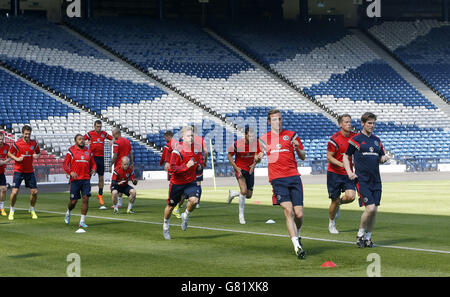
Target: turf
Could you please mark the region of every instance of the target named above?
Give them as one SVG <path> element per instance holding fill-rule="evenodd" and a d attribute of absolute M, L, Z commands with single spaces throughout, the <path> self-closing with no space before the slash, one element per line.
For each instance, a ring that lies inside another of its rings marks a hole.
<path fill-rule="evenodd" d="M 304 185 L 305 199 L 304 226 L 302 230 L 303 244 L 307 252 L 307 259 L 300 261 L 295 257 L 292 245 L 287 235 L 284 217 L 280 207 L 271 206 L 271 187 L 257 185 L 253 199 L 247 200 L 246 211 L 247 225 L 239 225 L 237 200 L 230 205 L 225 202 L 228 188 L 204 188 L 201 205 L 191 216 L 188 231 L 181 231 L 179 226 L 180 220 L 172 216 L 171 229 L 172 240 L 166 242 L 162 235 L 162 214 L 166 203 L 167 189 L 162 189 L 139 191 L 135 208 L 137 214 L 129 215 L 122 209 L 120 215 L 113 215 L 111 210 L 99 210 L 97 199 L 92 197 L 87 222 L 89 226 L 85 234 L 77 234 L 80 206 L 75 209 L 70 225 L 64 224 L 64 214 L 68 200 L 67 193 L 39 194 L 37 209 L 39 220 L 32 220 L 26 209 L 28 205 L 28 196 L 23 188 L 18 200 L 15 220 L 11 222 L 5 217 L 0 217 L 1 241 L 2 242 L 0 276 L 65 276 L 69 263 L 66 256 L 76 252 L 80 257 L 81 276 L 282 276 L 367 276 L 368 263 L 367 258 L 370 253 L 378 253 L 381 263 L 381 276 L 450 276 L 450 222 L 449 218 L 450 200 L 448 196 L 450 185 L 447 181 L 426 181 L 410 183 L 384 183 L 382 200 L 373 237 L 377 247 L 370 249 L 358 249 L 354 243 L 361 213 L 356 201 L 352 204 L 343 206 L 337 224 L 340 234 L 331 236 L 328 231 L 328 200 L 325 185 Z M 337 266 L 333 268 L 322 268 L 321 263 L 332 260 Z M 105 194 L 104 199 L 110 205 L 110 194 Z M 276 224 L 265 224 L 268 219 L 275 220 Z M 237 190 L 235 184 L 229 187 Z M 125 208 L 128 202 L 124 199 Z"/>

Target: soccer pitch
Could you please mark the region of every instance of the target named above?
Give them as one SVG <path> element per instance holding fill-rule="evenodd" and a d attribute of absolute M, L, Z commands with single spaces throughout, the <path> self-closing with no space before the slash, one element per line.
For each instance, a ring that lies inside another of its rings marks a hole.
<path fill-rule="evenodd" d="M 302 231 L 302 242 L 307 254 L 306 260 L 297 260 L 287 232 L 281 207 L 271 205 L 271 186 L 256 186 L 253 198 L 246 202 L 246 225 L 239 225 L 237 198 L 229 206 L 226 202 L 229 188 L 237 190 L 236 183 L 229 187 L 203 188 L 201 207 L 191 215 L 187 232 L 180 229 L 180 220 L 173 216 L 170 220 L 172 240 L 164 240 L 162 233 L 162 217 L 167 197 L 167 189 L 139 190 L 135 206 L 136 214 L 126 214 L 127 198 L 119 215 L 113 215 L 111 210 L 99 210 L 97 199 L 91 196 L 90 208 L 86 222 L 89 226 L 86 233 L 77 234 L 81 202 L 74 211 L 70 225 L 64 224 L 64 214 L 68 200 L 68 193 L 40 193 L 37 204 L 38 220 L 32 220 L 27 211 L 29 203 L 27 189 L 22 189 L 16 205 L 15 220 L 11 222 L 5 217 L 0 217 L 1 241 L 2 242 L 0 276 L 67 276 L 68 261 L 67 256 L 73 253 L 79 254 L 81 276 L 178 276 L 197 277 L 202 276 L 225 277 L 248 276 L 254 277 L 349 276 L 367 276 L 367 268 L 372 262 L 366 260 L 370 253 L 379 254 L 380 276 L 450 276 L 450 184 L 446 179 L 408 182 L 384 182 L 382 199 L 373 236 L 376 247 L 360 249 L 354 243 L 362 210 L 356 202 L 341 206 L 341 216 L 336 222 L 340 234 L 334 235 L 328 233 L 328 210 L 329 202 L 325 184 L 304 184 L 304 223 Z M 320 267 L 326 261 L 333 261 L 337 266 L 333 268 Z M 110 194 L 105 190 L 104 201 L 110 206 Z M 268 219 L 274 220 L 276 224 L 265 224 Z"/>

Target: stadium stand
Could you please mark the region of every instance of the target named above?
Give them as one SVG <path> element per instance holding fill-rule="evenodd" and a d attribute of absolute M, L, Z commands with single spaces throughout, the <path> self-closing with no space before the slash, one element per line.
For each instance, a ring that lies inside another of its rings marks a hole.
<path fill-rule="evenodd" d="M 53 134 L 68 134 L 72 136 L 63 141 L 56 136 L 47 137 L 57 153 L 63 152 L 73 136 L 74 132 L 84 132 L 90 130 L 95 119 L 90 113 L 100 114 L 110 121 L 137 135 L 141 135 L 143 140 L 151 139 L 155 146 L 164 146 L 163 132 L 167 129 L 176 129 L 190 122 L 201 126 L 203 113 L 209 127 L 214 127 L 220 122 L 203 112 L 199 113 L 197 107 L 176 96 L 169 94 L 158 87 L 150 83 L 148 79 L 109 57 L 58 26 L 38 17 L 19 17 L 15 18 L 0 18 L 0 58 L 7 67 L 56 94 L 68 99 L 76 106 L 81 107 L 81 113 L 52 99 L 44 98 L 43 102 L 54 104 L 65 110 L 54 112 L 45 106 L 42 112 L 38 109 L 34 110 L 35 116 L 24 119 L 12 119 L 6 123 L 8 128 L 14 128 L 20 123 L 24 123 L 30 120 L 40 128 L 39 133 L 45 133 L 50 129 Z M 133 144 L 137 149 L 136 161 L 141 161 L 146 170 L 160 169 L 159 164 L 160 153 L 148 148 L 143 150 L 143 144 L 133 140 Z M 19 88 L 34 89 L 23 83 Z M 66 123 L 55 129 L 53 123 Z"/>
<path fill-rule="evenodd" d="M 139 68 L 153 75 L 168 85 L 189 97 L 195 98 L 197 102 L 222 117 L 229 119 L 235 124 L 239 123 L 238 118 L 265 120 L 269 109 L 277 108 L 283 111 L 287 128 L 297 131 L 304 142 L 310 160 L 319 159 L 324 160 L 326 153 L 324 149 L 328 138 L 338 127 L 315 106 L 299 94 L 248 61 L 198 27 L 183 21 L 155 21 L 147 19 L 103 17 L 90 19 L 86 21 L 71 19 L 66 21 L 75 29 Z M 226 162 L 226 153 L 224 147 L 217 160 Z M 261 166 L 267 166 L 263 161 Z"/>
<path fill-rule="evenodd" d="M 253 24 L 234 26 L 223 24 L 211 25 L 219 34 L 280 76 L 293 86 L 305 93 L 320 105 L 336 114 L 348 113 L 352 115 L 356 127 L 360 126 L 359 119 L 363 111 L 371 111 L 379 116 L 376 132 L 384 141 L 384 147 L 398 158 L 414 157 L 427 158 L 448 158 L 450 145 L 449 138 L 450 122 L 445 113 L 433 104 L 406 81 L 365 44 L 350 32 L 343 28 L 324 28 L 320 31 L 296 31 L 301 37 L 292 38 L 294 28 L 289 29 L 292 24 L 284 23 L 277 27 L 272 25 L 271 30 Z M 444 152 L 440 148 L 447 148 Z M 417 140 L 421 145 L 417 146 Z"/>
<path fill-rule="evenodd" d="M 391 21 L 369 27 L 367 31 L 380 42 L 405 65 L 425 82 L 449 104 L 450 100 L 450 23 L 433 20 L 420 20 L 422 21 L 409 22 Z"/>

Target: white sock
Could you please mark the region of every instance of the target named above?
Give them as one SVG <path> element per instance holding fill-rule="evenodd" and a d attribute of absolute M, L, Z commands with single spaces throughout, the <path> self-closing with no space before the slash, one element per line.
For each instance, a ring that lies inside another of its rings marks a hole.
<path fill-rule="evenodd" d="M 35 210 L 33 206 L 30 206 L 30 211 L 34 211 Z"/>
<path fill-rule="evenodd" d="M 302 230 L 298 229 L 298 237 L 300 238 L 301 237 L 300 232 Z"/>
<path fill-rule="evenodd" d="M 239 215 L 244 215 L 245 201 L 246 199 L 245 195 L 240 194 L 239 197 Z"/>
<path fill-rule="evenodd" d="M 231 191 L 231 196 L 234 198 L 240 195 L 240 192 L 235 191 Z"/>
<path fill-rule="evenodd" d="M 72 213 L 72 210 L 67 210 L 66 215 L 67 213 L 70 217 Z"/>
<path fill-rule="evenodd" d="M 169 223 L 170 219 L 165 219 L 164 217 L 163 229 L 169 229 Z"/>
<path fill-rule="evenodd" d="M 362 237 L 364 235 L 365 231 L 365 229 L 361 228 L 358 230 L 357 236 L 360 237 Z"/>
<path fill-rule="evenodd" d="M 335 220 L 333 219 L 334 220 L 330 219 L 329 220 L 329 225 L 332 226 L 330 225 L 335 225 Z"/>
<path fill-rule="evenodd" d="M 85 223 L 85 221 L 86 215 L 81 215 L 80 223 Z"/>
<path fill-rule="evenodd" d="M 300 243 L 299 245 L 298 237 L 291 237 L 291 240 L 294 246 L 294 250 L 296 251 L 299 247 L 300 249 Z"/>
<path fill-rule="evenodd" d="M 0 209 L 4 209 L 4 202 L 0 202 Z"/>
<path fill-rule="evenodd" d="M 122 197 L 119 197 L 118 200 L 118 206 L 122 206 Z"/>
<path fill-rule="evenodd" d="M 133 206 L 133 203 L 129 202 L 128 206 L 128 210 L 131 210 Z"/>
<path fill-rule="evenodd" d="M 366 232 L 364 236 L 364 240 L 370 240 L 371 238 L 372 232 Z"/>
<path fill-rule="evenodd" d="M 190 213 L 187 208 L 185 212 L 187 219 L 189 217 Z"/>
<path fill-rule="evenodd" d="M 11 205 L 10 210 L 11 212 L 15 212 L 15 207 L 12 207 Z"/>

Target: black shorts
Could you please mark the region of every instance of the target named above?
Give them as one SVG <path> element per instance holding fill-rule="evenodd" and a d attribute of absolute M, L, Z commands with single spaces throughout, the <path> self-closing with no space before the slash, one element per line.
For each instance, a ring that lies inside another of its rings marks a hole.
<path fill-rule="evenodd" d="M 275 179 L 271 182 L 273 189 L 273 195 L 272 199 L 273 201 L 273 205 L 278 205 L 283 202 L 292 202 L 292 206 L 303 206 L 303 189 L 302 182 L 300 176 L 290 176 L 292 177 L 287 177 Z"/>
<path fill-rule="evenodd" d="M 37 189 L 37 184 L 34 172 L 30 173 L 14 172 L 13 179 L 13 188 L 15 188 L 19 189 L 21 184 L 24 179 L 25 181 L 25 187 L 32 189 Z"/>
<path fill-rule="evenodd" d="M 348 175 L 345 175 L 337 174 L 333 172 L 327 171 L 327 186 L 330 200 L 331 199 L 335 199 L 340 197 L 341 193 L 346 191 L 347 190 L 355 190 L 355 182 L 348 177 Z"/>
<path fill-rule="evenodd" d="M 134 188 L 128 184 L 124 185 L 125 186 L 120 186 L 118 182 L 113 180 L 112 182 L 111 180 L 111 192 L 117 189 L 118 193 L 122 193 L 129 197 L 130 195 L 130 191 Z"/>
<path fill-rule="evenodd" d="M 369 205 L 374 204 L 377 206 L 381 205 L 380 204 L 382 191 L 382 186 L 381 182 L 372 182 L 356 181 L 356 186 L 359 196 L 359 205 L 360 207 Z"/>
<path fill-rule="evenodd" d="M 171 183 L 169 187 L 169 197 L 167 201 L 169 206 L 174 206 L 178 204 L 181 200 L 182 194 L 187 199 L 191 197 L 195 197 L 200 198 L 201 194 L 201 187 L 197 185 L 195 181 L 190 183 L 182 185 L 178 185 Z"/>
<path fill-rule="evenodd" d="M 242 176 L 245 180 L 246 186 L 248 191 L 253 191 L 254 185 L 254 171 L 251 175 L 248 171 L 242 170 L 241 169 Z M 238 178 L 237 173 L 235 173 L 236 177 L 237 180 Z"/>
<path fill-rule="evenodd" d="M 4 173 L 0 174 L 0 186 L 5 186 L 7 185 L 6 181 L 6 177 Z"/>
<path fill-rule="evenodd" d="M 104 176 L 105 168 L 104 161 L 104 157 L 94 156 L 94 160 L 96 164 L 97 170 L 97 174 L 100 176 Z"/>
<path fill-rule="evenodd" d="M 70 200 L 77 200 L 85 196 L 90 197 L 91 195 L 91 187 L 90 180 L 75 180 L 70 183 Z"/>

